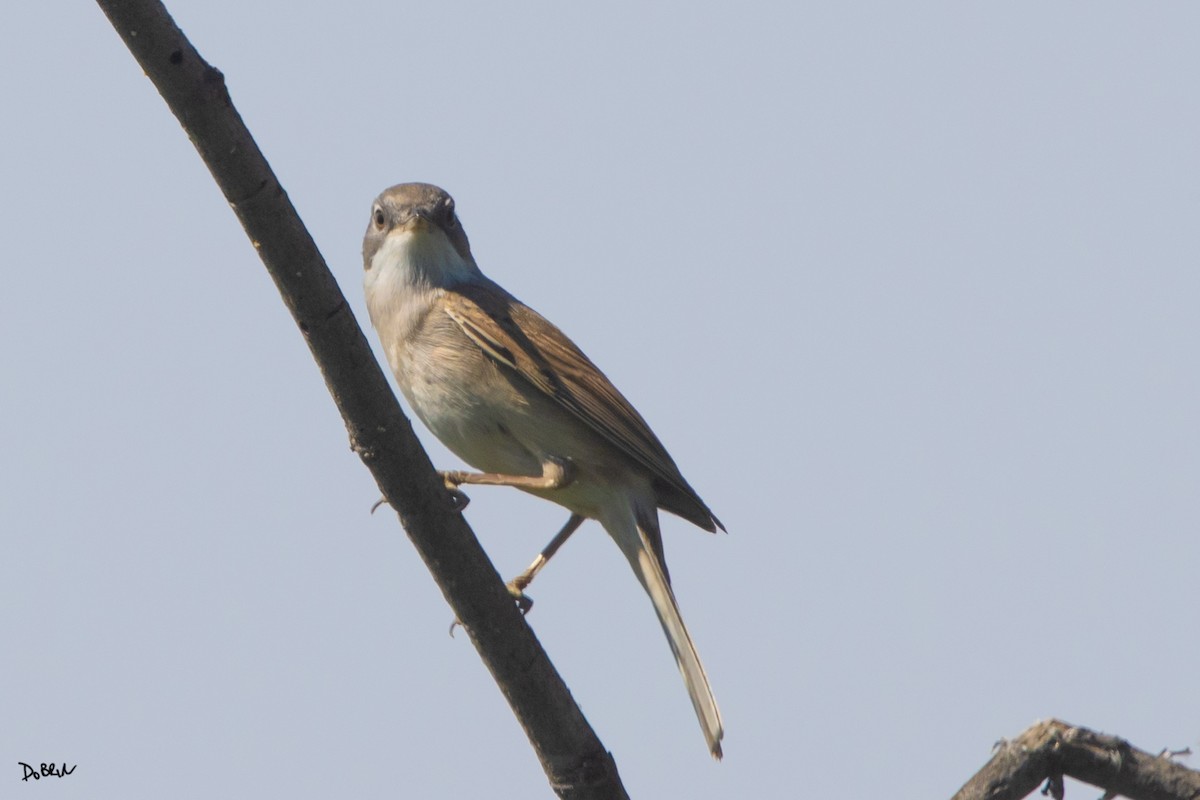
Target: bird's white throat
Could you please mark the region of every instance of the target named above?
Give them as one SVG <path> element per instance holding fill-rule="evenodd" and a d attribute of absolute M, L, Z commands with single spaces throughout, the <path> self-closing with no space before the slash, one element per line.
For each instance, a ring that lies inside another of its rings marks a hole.
<path fill-rule="evenodd" d="M 427 302 L 431 292 L 481 277 L 481 272 L 471 259 L 464 259 L 442 231 L 434 230 L 395 230 L 389 233 L 371 259 L 371 267 L 364 272 L 364 289 L 371 321 L 386 343 L 390 335 L 403 337 L 408 331 L 399 329 L 419 318 L 411 306 Z"/>
<path fill-rule="evenodd" d="M 478 267 L 469 259 L 464 259 L 445 234 L 439 229 L 426 230 L 398 229 L 390 232 L 372 258 L 372 265 L 367 277 L 369 292 L 372 274 L 376 280 L 398 281 L 412 285 L 419 285 L 440 288 L 453 285 L 479 275 Z"/>

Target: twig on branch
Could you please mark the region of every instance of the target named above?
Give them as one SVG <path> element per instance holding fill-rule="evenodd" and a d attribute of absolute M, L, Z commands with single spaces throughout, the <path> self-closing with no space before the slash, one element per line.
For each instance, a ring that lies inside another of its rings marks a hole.
<path fill-rule="evenodd" d="M 306 340 L 345 421 L 352 445 L 376 480 L 504 694 L 535 749 L 553 789 L 563 798 L 626 798 L 612 756 L 603 747 L 518 610 L 498 574 L 453 504 L 396 400 L 332 274 L 233 105 L 220 72 L 206 64 L 157 0 L 96 0 L 187 133 L 248 234 Z"/>
<path fill-rule="evenodd" d="M 1057 720 L 1049 720 L 1034 724 L 1014 740 L 1001 742 L 991 760 L 954 795 L 953 800 L 1018 800 L 1030 794 L 1045 780 L 1047 784 L 1043 793 L 1060 800 L 1063 796 L 1062 776 L 1068 776 L 1104 789 L 1106 798 L 1121 796 L 1136 800 L 1200 800 L 1200 773 L 1172 761 L 1169 754 L 1157 756 L 1135 748 L 1123 739 L 1077 727 Z"/>

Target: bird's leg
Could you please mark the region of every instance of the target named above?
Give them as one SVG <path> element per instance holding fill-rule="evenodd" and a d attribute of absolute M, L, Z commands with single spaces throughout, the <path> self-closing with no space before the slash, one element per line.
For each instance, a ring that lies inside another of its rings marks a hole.
<path fill-rule="evenodd" d="M 568 486 L 574 478 L 570 462 L 550 456 L 543 461 L 541 476 L 506 475 L 497 473 L 473 473 L 458 471 L 447 471 L 441 473 L 448 489 L 461 494 L 456 487 L 466 484 L 508 486 L 527 489 L 553 490 Z M 526 571 L 506 585 L 523 613 L 528 613 L 534 602 L 523 593 L 525 589 L 548 560 L 582 523 L 585 517 L 573 513 L 565 526 L 542 551 Z"/>
<path fill-rule="evenodd" d="M 572 514 L 567 522 L 546 547 L 541 551 L 527 570 L 506 585 L 507 589 L 514 598 L 523 615 L 528 613 L 533 605 L 533 600 L 524 594 L 524 590 L 532 581 L 535 576 L 564 543 L 580 526 L 586 518 L 578 514 Z M 461 624 L 456 618 L 450 626 L 449 632 L 452 637 L 455 628 Z"/>
<path fill-rule="evenodd" d="M 569 462 L 553 457 L 547 457 L 542 466 L 542 476 L 507 475 L 496 473 L 476 473 L 461 471 L 443 471 L 441 474 L 448 489 L 457 492 L 457 487 L 463 484 L 506 486 L 528 489 L 555 489 L 562 488 L 569 484 L 573 477 Z"/>
<path fill-rule="evenodd" d="M 527 614 L 532 607 L 533 601 L 524 592 L 536 575 L 574 532 L 578 529 L 585 519 L 582 515 L 573 513 L 563 527 L 543 550 L 537 556 L 532 563 L 523 573 L 512 580 L 507 585 L 508 590 L 514 597 L 523 614 Z"/>
<path fill-rule="evenodd" d="M 475 473 L 463 471 L 440 471 L 446 487 L 451 494 L 455 509 L 461 512 L 469 502 L 468 496 L 459 489 L 459 485 L 468 484 L 506 486 L 528 489 L 556 489 L 566 487 L 573 479 L 572 470 L 568 461 L 548 456 L 543 463 L 541 476 L 506 475 L 498 473 Z"/>

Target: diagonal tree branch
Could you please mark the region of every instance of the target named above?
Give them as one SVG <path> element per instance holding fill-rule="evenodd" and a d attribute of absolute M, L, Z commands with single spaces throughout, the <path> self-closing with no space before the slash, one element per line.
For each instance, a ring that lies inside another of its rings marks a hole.
<path fill-rule="evenodd" d="M 512 708 L 535 749 L 554 791 L 562 798 L 626 798 L 612 756 L 604 749 L 514 603 L 465 521 L 457 512 L 396 400 L 332 274 L 233 105 L 220 71 L 206 64 L 157 0 L 96 0 L 188 134 L 259 253 L 310 348 L 346 424 L 352 445 L 373 475 Z"/>
<path fill-rule="evenodd" d="M 1013 740 L 1001 742 L 989 762 L 956 793 L 952 800 L 1018 800 L 1032 793 L 1044 780 L 1048 783 L 1042 793 L 1059 800 L 1063 798 L 1063 777 L 1067 776 L 1105 789 L 1105 798 L 1126 797 L 1132 800 L 1200 800 L 1200 773 L 1172 761 L 1169 756 L 1156 756 L 1133 747 L 1125 740 L 1074 726 L 1054 719 L 1036 723 Z"/>

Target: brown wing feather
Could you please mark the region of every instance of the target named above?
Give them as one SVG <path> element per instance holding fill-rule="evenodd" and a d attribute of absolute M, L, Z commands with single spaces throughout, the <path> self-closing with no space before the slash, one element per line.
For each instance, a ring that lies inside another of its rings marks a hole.
<path fill-rule="evenodd" d="M 494 284 L 463 284 L 446 293 L 446 311 L 491 358 L 512 370 L 646 468 L 653 477 L 659 505 L 709 531 L 723 527 L 682 476 L 673 460 L 639 413 L 574 343 L 550 322 Z"/>

